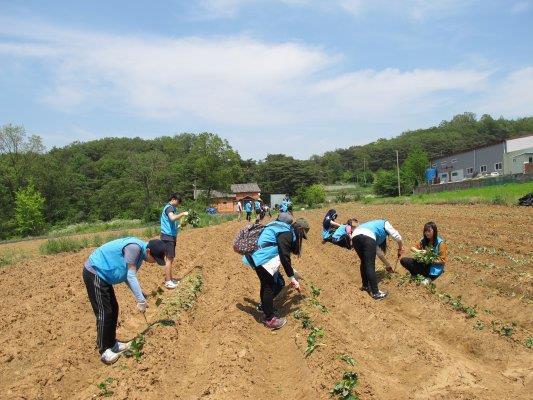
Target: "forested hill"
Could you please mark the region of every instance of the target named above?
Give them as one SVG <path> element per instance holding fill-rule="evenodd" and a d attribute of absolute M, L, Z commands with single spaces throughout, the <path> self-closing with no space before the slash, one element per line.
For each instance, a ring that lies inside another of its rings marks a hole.
<path fill-rule="evenodd" d="M 45 153 L 40 136 L 28 137 L 22 126 L 5 125 L 0 128 L 0 239 L 15 235 L 38 234 L 50 226 L 79 222 L 120 218 L 143 218 L 150 221 L 157 220 L 160 207 L 170 192 L 180 192 L 186 198 L 191 198 L 194 184 L 198 189 L 227 191 L 232 183 L 256 181 L 264 193 L 289 193 L 293 195 L 303 188 L 316 183 L 328 184 L 338 182 L 373 182 L 372 171 L 393 168 L 396 161 L 395 150 L 399 151 L 401 164 L 416 145 L 420 145 L 430 158 L 467 149 L 533 131 L 533 117 L 514 120 L 499 119 L 483 116 L 478 121 L 472 113 L 465 113 L 432 128 L 406 132 L 392 139 L 382 139 L 366 145 L 340 149 L 313 156 L 306 160 L 298 160 L 289 155 L 271 154 L 263 160 L 243 160 L 227 141 L 212 133 L 191 134 L 187 133 L 148 140 L 137 138 L 107 138 L 83 143 L 75 142 L 63 148 L 54 148 Z M 28 212 L 36 213 L 35 221 L 29 221 Z"/>
<path fill-rule="evenodd" d="M 365 158 L 365 166 L 373 171 L 380 169 L 393 169 L 396 163 L 395 150 L 399 151 L 400 164 L 415 145 L 421 146 L 430 160 L 445 155 L 456 153 L 521 135 L 526 132 L 533 132 L 533 117 L 522 118 L 514 120 L 508 120 L 503 118 L 495 119 L 488 115 L 484 115 L 479 119 L 472 113 L 465 113 L 456 116 L 450 121 L 443 121 L 440 125 L 430 128 L 407 131 L 396 137 L 389 139 L 380 139 L 374 142 L 360 146 L 355 146 L 326 153 L 321 158 L 334 162 L 337 158 L 341 163 L 344 169 L 362 170 Z"/>

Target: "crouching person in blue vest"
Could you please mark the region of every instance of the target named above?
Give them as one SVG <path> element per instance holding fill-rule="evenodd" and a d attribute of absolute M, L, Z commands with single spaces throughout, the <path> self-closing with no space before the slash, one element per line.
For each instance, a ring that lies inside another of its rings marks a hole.
<path fill-rule="evenodd" d="M 397 255 L 399 259 L 404 252 L 402 238 L 398 231 L 394 229 L 388 221 L 384 220 L 372 220 L 359 225 L 352 233 L 352 245 L 357 253 L 361 261 L 360 270 L 362 281 L 362 285 L 361 290 L 367 291 L 375 300 L 384 299 L 388 294 L 379 290 L 377 277 L 375 269 L 375 264 L 378 246 L 385 251 L 386 247 L 386 240 L 389 235 L 397 242 L 398 246 Z"/>
<path fill-rule="evenodd" d="M 108 365 L 114 363 L 124 351 L 129 349 L 130 343 L 123 343 L 116 340 L 116 331 L 119 309 L 113 286 L 124 282 L 129 286 L 137 302 L 137 307 L 140 312 L 145 312 L 147 305 L 146 299 L 137 280 L 137 272 L 143 262 L 156 263 L 161 266 L 165 266 L 165 244 L 160 240 L 152 240 L 147 243 L 134 237 L 126 237 L 109 242 L 94 250 L 85 263 L 83 271 L 83 278 L 96 319 L 97 329 L 97 344 L 101 357 L 101 361 Z"/>
<path fill-rule="evenodd" d="M 400 261 L 401 265 L 409 271 L 414 276 L 421 275 L 427 278 L 423 283 L 426 284 L 437 278 L 443 273 L 446 260 L 447 245 L 442 238 L 438 235 L 438 230 L 436 224 L 433 222 L 429 222 L 424 225 L 423 232 L 423 238 L 411 249 L 415 252 L 431 248 L 438 257 L 435 263 L 429 264 L 422 263 L 410 257 L 403 257 Z"/>
<path fill-rule="evenodd" d="M 336 230 L 341 225 L 335 221 L 337 217 L 337 213 L 335 209 L 329 209 L 323 219 L 323 228 L 322 235 L 323 243 L 331 242 L 333 234 Z"/>
<path fill-rule="evenodd" d="M 263 322 L 268 328 L 275 330 L 285 326 L 286 318 L 279 318 L 274 315 L 273 300 L 283 286 L 278 282 L 279 276 L 278 271 L 281 263 L 290 281 L 290 285 L 299 291 L 300 286 L 291 263 L 291 253 L 300 256 L 302 249 L 302 240 L 307 238 L 307 233 L 309 229 L 309 223 L 301 217 L 295 221 L 289 213 L 281 213 L 276 221 L 269 223 L 260 234 L 257 242 L 259 249 L 250 255 L 243 256 L 243 262 L 254 269 L 260 281 L 260 291 L 261 307 L 264 314 Z"/>

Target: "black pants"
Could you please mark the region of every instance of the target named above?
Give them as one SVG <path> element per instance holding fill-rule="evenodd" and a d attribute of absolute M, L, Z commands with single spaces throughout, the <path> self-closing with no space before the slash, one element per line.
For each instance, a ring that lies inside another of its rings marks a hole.
<path fill-rule="evenodd" d="M 361 261 L 360 270 L 362 282 L 363 286 L 370 289 L 373 295 L 379 293 L 377 277 L 375 270 L 376 249 L 377 247 L 375 240 L 365 235 L 358 235 L 353 238 L 352 243 Z"/>
<path fill-rule="evenodd" d="M 101 355 L 106 349 L 114 347 L 116 341 L 116 329 L 118 318 L 119 308 L 114 291 L 113 286 L 102 280 L 101 278 L 84 268 L 83 271 L 83 278 L 94 313 L 96 317 L 97 333 L 97 345 Z"/>
<path fill-rule="evenodd" d="M 281 290 L 283 286 L 277 285 L 274 277 L 263 267 L 259 265 L 255 270 L 260 281 L 260 296 L 262 308 L 265 315 L 265 320 L 270 320 L 274 315 L 273 308 L 273 304 L 274 298 Z"/>
<path fill-rule="evenodd" d="M 425 277 L 431 278 L 429 274 L 430 269 L 428 264 L 421 263 L 417 261 L 413 258 L 408 257 L 404 257 L 400 259 L 401 265 L 409 271 L 413 275 L 422 275 Z"/>
<path fill-rule="evenodd" d="M 251 212 L 246 212 L 246 219 L 247 221 L 251 221 Z"/>

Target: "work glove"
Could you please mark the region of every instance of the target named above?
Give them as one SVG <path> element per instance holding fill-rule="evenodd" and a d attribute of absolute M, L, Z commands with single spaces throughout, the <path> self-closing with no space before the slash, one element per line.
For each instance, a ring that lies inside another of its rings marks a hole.
<path fill-rule="evenodd" d="M 137 308 L 141 313 L 145 313 L 147 306 L 147 302 L 138 302 L 137 304 Z"/>
<path fill-rule="evenodd" d="M 188 211 L 184 211 L 182 214 L 185 216 L 188 216 L 189 214 L 189 212 Z"/>

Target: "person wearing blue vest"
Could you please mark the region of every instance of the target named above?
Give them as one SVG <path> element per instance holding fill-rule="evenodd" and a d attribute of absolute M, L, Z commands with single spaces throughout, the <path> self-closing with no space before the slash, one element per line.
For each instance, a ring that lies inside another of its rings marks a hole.
<path fill-rule="evenodd" d="M 386 240 L 389 235 L 397 242 L 398 246 L 397 255 L 399 259 L 404 252 L 402 238 L 398 231 L 394 229 L 388 221 L 382 219 L 378 220 L 372 220 L 359 225 L 352 233 L 352 245 L 357 253 L 361 261 L 360 270 L 362 281 L 362 286 L 361 290 L 367 291 L 374 299 L 379 300 L 386 297 L 387 293 L 379 290 L 377 277 L 375 269 L 375 264 L 378 246 L 382 249 L 386 249 Z"/>
<path fill-rule="evenodd" d="M 292 212 L 292 202 L 290 199 L 289 195 L 287 194 L 282 201 L 279 207 L 280 212 Z"/>
<path fill-rule="evenodd" d="M 130 343 L 124 343 L 116 340 L 116 330 L 119 309 L 113 286 L 120 283 L 126 283 L 132 291 L 137 302 L 138 311 L 145 313 L 147 302 L 137 279 L 137 272 L 144 261 L 161 265 L 165 265 L 165 246 L 161 240 L 151 240 L 147 243 L 135 237 L 127 237 L 111 241 L 94 250 L 85 263 L 83 270 L 83 278 L 96 320 L 97 330 L 97 344 L 101 357 L 101 361 L 108 365 L 114 363 L 122 353 L 130 348 Z"/>
<path fill-rule="evenodd" d="M 438 256 L 437 262 L 430 264 L 425 264 L 417 261 L 413 258 L 409 257 L 403 257 L 400 261 L 401 265 L 405 268 L 414 276 L 421 275 L 427 278 L 427 280 L 423 282 L 426 284 L 437 278 L 443 273 L 446 260 L 447 247 L 445 242 L 438 234 L 438 230 L 436 224 L 433 222 L 429 222 L 424 225 L 423 232 L 423 237 L 417 245 L 411 249 L 415 252 L 429 248 L 433 249 L 434 253 Z"/>
<path fill-rule="evenodd" d="M 182 201 L 181 197 L 178 194 L 174 193 L 169 196 L 168 203 L 163 207 L 160 219 L 160 238 L 166 246 L 166 261 L 164 271 L 165 278 L 164 284 L 167 289 L 175 289 L 179 281 L 172 278 L 172 264 L 175 257 L 175 252 L 177 236 L 179 232 L 180 226 L 178 222 L 180 218 L 188 215 L 188 212 L 177 213 L 176 207 L 180 205 Z"/>
<path fill-rule="evenodd" d="M 256 216 L 256 223 L 264 218 L 264 214 L 262 209 L 262 205 L 260 200 L 255 200 L 254 203 L 254 209 Z"/>
<path fill-rule="evenodd" d="M 244 206 L 244 210 L 246 213 L 246 219 L 247 221 L 251 221 L 252 205 L 253 204 L 249 201 L 247 201 Z"/>
<path fill-rule="evenodd" d="M 327 212 L 323 220 L 323 228 L 322 235 L 323 243 L 330 241 L 332 241 L 332 237 L 337 228 L 342 224 L 335 222 L 337 217 L 337 213 L 335 209 L 331 209 L 327 211 Z"/>
<path fill-rule="evenodd" d="M 285 325 L 287 319 L 274 316 L 273 300 L 279 291 L 278 275 L 280 263 L 283 267 L 292 287 L 299 290 L 300 286 L 291 263 L 291 253 L 300 256 L 302 249 L 302 240 L 307 238 L 307 233 L 309 229 L 309 224 L 303 217 L 294 221 L 292 215 L 285 213 L 280 213 L 277 220 L 268 224 L 260 234 L 257 243 L 259 248 L 251 254 L 243 256 L 243 263 L 254 269 L 260 281 L 260 291 L 261 307 L 264 314 L 263 323 L 270 329 L 274 330 L 279 329 Z"/>

